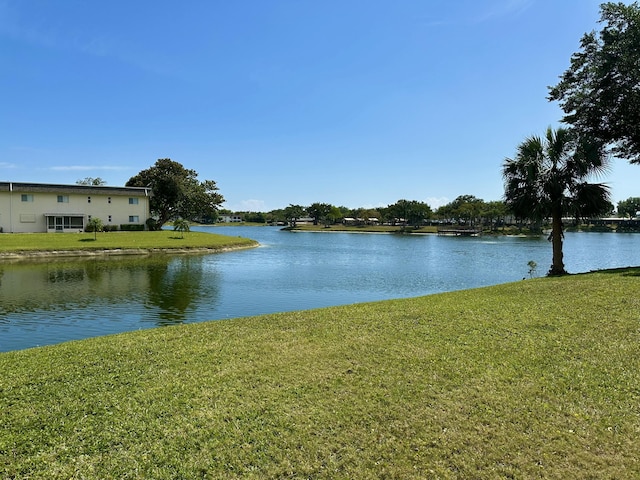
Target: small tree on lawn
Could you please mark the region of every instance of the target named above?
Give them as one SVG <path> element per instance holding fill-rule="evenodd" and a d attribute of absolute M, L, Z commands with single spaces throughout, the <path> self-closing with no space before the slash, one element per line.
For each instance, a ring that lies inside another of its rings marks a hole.
<path fill-rule="evenodd" d="M 527 265 L 528 265 L 529 269 L 529 274 L 530 278 L 533 278 L 536 272 L 537 267 L 537 263 L 533 260 L 530 260 Z"/>
<path fill-rule="evenodd" d="M 188 221 L 183 219 L 177 219 L 173 222 L 174 230 L 174 231 L 178 231 L 182 234 L 180 238 L 184 238 L 184 233 L 190 231 L 190 226 Z"/>
<path fill-rule="evenodd" d="M 103 230 L 103 223 L 101 219 L 96 217 L 93 217 L 88 221 L 87 226 L 87 231 L 95 233 L 94 234 L 94 240 L 98 239 L 97 238 L 97 232 Z"/>

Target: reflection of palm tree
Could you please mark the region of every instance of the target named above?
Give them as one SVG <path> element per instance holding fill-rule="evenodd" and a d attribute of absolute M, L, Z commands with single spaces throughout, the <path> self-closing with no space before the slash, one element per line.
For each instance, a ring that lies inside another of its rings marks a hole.
<path fill-rule="evenodd" d="M 605 172 L 608 168 L 609 160 L 601 145 L 578 138 L 573 131 L 563 128 L 554 131 L 549 127 L 544 138 L 533 136 L 526 139 L 519 145 L 514 159 L 506 159 L 503 168 L 503 176 L 505 180 L 505 200 L 516 216 L 537 221 L 552 217 L 552 232 L 550 238 L 553 250 L 553 262 L 548 275 L 557 275 L 566 274 L 564 266 L 562 249 L 563 235 L 562 216 L 567 215 L 578 218 L 605 213 L 609 207 L 609 189 L 605 184 L 586 183 L 587 177 Z"/>

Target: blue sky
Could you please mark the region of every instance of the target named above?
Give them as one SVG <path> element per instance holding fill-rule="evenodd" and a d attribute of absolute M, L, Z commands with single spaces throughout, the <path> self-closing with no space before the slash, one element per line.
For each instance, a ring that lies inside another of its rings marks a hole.
<path fill-rule="evenodd" d="M 546 100 L 547 90 L 566 69 L 583 33 L 598 28 L 599 0 L 190 0 L 180 1 L 150 0 L 0 0 L 0 180 L 67 184 L 88 176 L 104 178 L 109 185 L 121 185 L 160 158 L 170 158 L 198 172 L 200 179 L 215 179 L 230 210 L 266 211 L 294 204 L 325 202 L 354 208 L 384 206 L 402 198 L 428 202 L 434 209 L 466 193 L 489 201 L 503 198 L 501 166 L 525 137 L 558 126 L 561 110 Z M 612 188 L 614 202 L 639 195 L 640 168 L 619 159 L 605 179 Z"/>

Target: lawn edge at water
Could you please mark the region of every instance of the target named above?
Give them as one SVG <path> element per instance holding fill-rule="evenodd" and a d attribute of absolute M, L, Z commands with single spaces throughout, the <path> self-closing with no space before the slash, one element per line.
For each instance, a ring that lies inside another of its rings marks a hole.
<path fill-rule="evenodd" d="M 0 261 L 16 261 L 28 259 L 63 257 L 138 255 L 163 254 L 216 253 L 251 248 L 259 246 L 257 241 L 241 237 L 233 237 L 215 233 L 191 232 L 181 235 L 171 231 L 164 230 L 156 232 L 115 232 L 101 233 L 94 237 L 93 233 L 68 234 L 8 234 L 0 236 Z"/>
<path fill-rule="evenodd" d="M 632 478 L 640 475 L 635 445 L 640 427 L 640 331 L 638 327 L 639 297 L 619 293 L 637 291 L 639 267 L 560 277 L 535 279 L 489 287 L 420 297 L 152 329 L 0 354 L 0 478 L 517 478 Z"/>

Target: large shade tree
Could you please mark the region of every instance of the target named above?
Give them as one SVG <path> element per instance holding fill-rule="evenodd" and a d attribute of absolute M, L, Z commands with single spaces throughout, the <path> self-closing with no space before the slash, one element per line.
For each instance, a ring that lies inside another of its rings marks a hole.
<path fill-rule="evenodd" d="M 433 213 L 429 205 L 423 202 L 412 200 L 400 199 L 394 204 L 389 205 L 383 209 L 384 215 L 390 222 L 394 223 L 398 221 L 402 222 L 403 226 L 412 225 L 416 227 L 416 228 L 422 225 L 424 220 L 430 218 Z"/>
<path fill-rule="evenodd" d="M 289 223 L 289 226 L 294 227 L 296 226 L 298 219 L 302 218 L 305 213 L 305 209 L 303 206 L 295 204 L 291 204 L 284 209 L 283 213 L 287 222 Z"/>
<path fill-rule="evenodd" d="M 126 186 L 145 187 L 151 187 L 152 193 L 150 200 L 150 207 L 151 213 L 156 219 L 156 228 L 161 228 L 168 220 L 180 218 L 191 220 L 206 218 L 216 218 L 218 208 L 225 200 L 219 192 L 215 182 L 211 180 L 199 181 L 195 170 L 187 169 L 181 164 L 170 159 L 159 159 L 153 166 L 140 172 L 126 183 Z"/>
<path fill-rule="evenodd" d="M 558 101 L 565 114 L 563 121 L 582 133 L 612 146 L 612 151 L 619 157 L 629 159 L 631 163 L 640 164 L 640 7 L 637 2 L 630 4 L 609 2 L 601 5 L 600 23 L 604 25 L 600 32 L 593 31 L 582 36 L 580 51 L 572 55 L 569 67 L 560 78 L 560 82 L 550 89 L 549 100 Z"/>
<path fill-rule="evenodd" d="M 640 197 L 631 197 L 627 199 L 618 202 L 617 209 L 619 216 L 633 218 L 637 216 L 640 211 Z"/>
<path fill-rule="evenodd" d="M 584 217 L 599 215 L 607 211 L 610 207 L 608 186 L 601 183 L 589 183 L 588 180 L 607 171 L 610 160 L 601 143 L 592 141 L 580 136 L 573 130 L 562 128 L 554 130 L 549 126 L 544 137 L 532 136 L 525 139 L 518 147 L 515 157 L 506 159 L 503 166 L 503 175 L 505 182 L 505 201 L 516 216 L 537 221 L 551 218 L 552 228 L 550 239 L 552 243 L 553 257 L 549 275 L 559 275 L 566 274 L 563 258 L 563 216 Z"/>
<path fill-rule="evenodd" d="M 331 211 L 332 205 L 325 203 L 315 202 L 305 209 L 309 216 L 313 218 L 313 224 L 318 225 L 320 221 L 328 216 Z"/>

